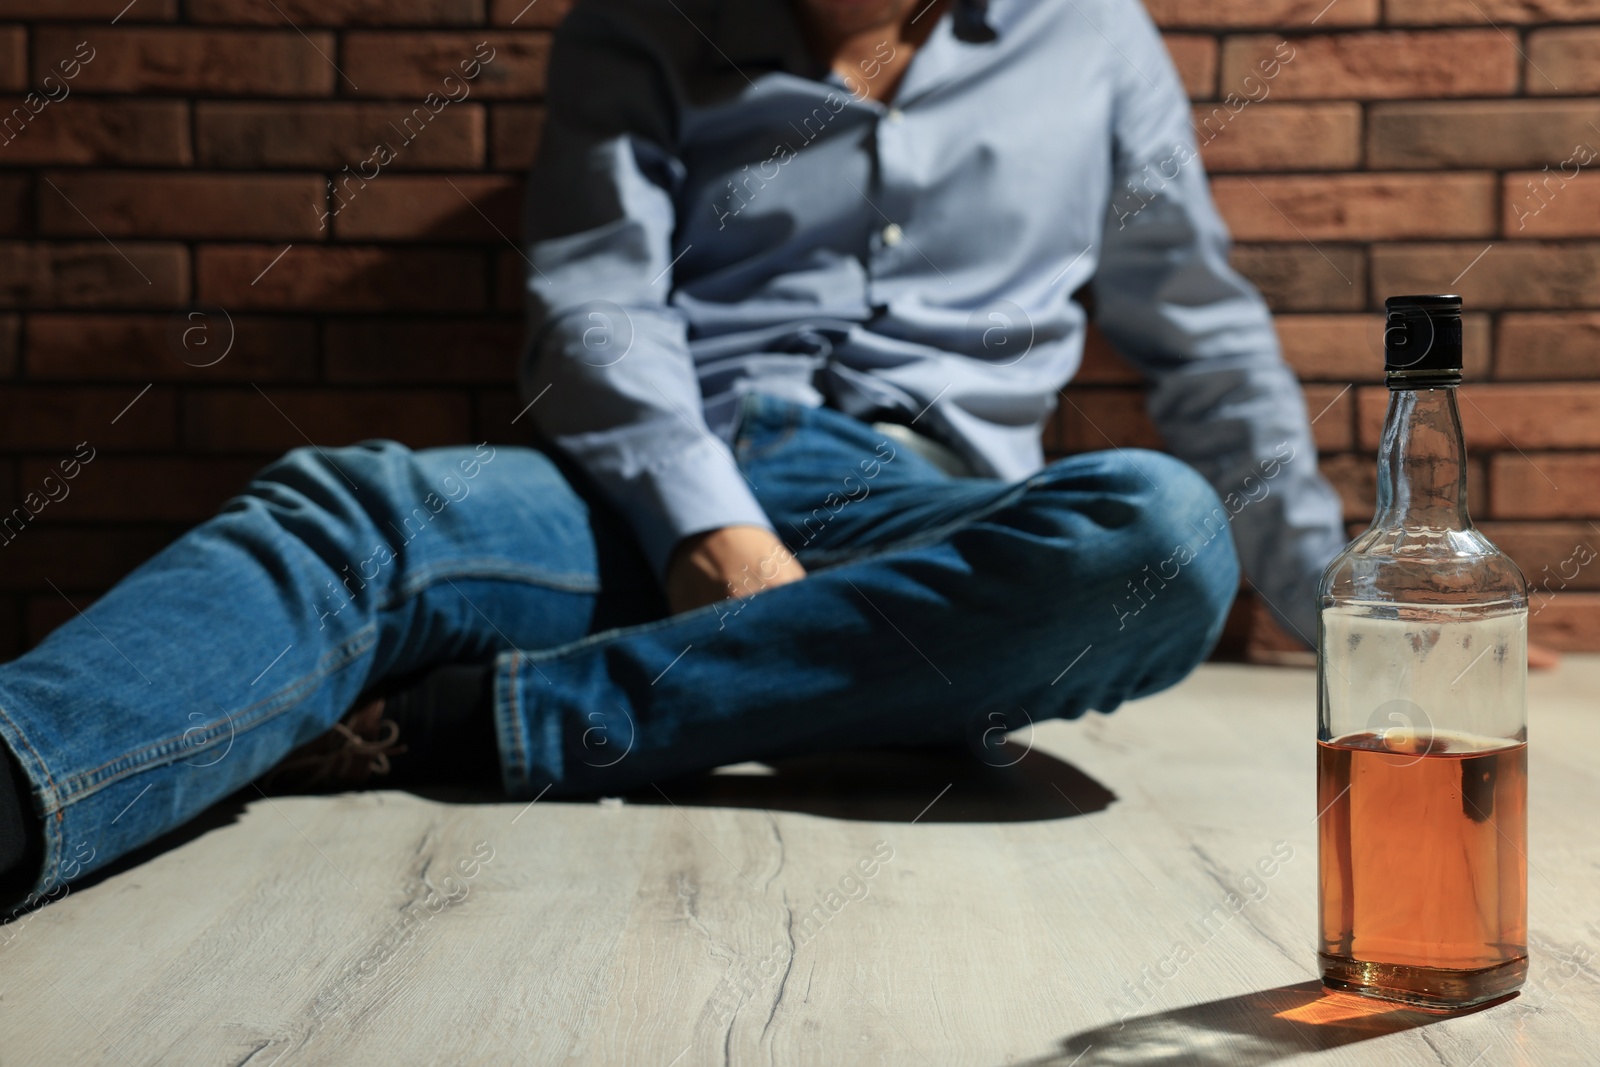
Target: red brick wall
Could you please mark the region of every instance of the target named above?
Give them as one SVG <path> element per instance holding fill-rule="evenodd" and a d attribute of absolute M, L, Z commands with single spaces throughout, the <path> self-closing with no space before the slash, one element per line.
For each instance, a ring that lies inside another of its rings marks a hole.
<path fill-rule="evenodd" d="M 417 445 L 517 436 L 512 378 L 519 336 L 519 188 L 538 136 L 545 56 L 566 0 L 178 0 L 0 0 L 0 91 L 27 116 L 0 123 L 0 399 L 0 498 L 7 512 L 31 491 L 47 504 L 19 535 L 0 528 L 0 655 L 36 641 L 79 606 L 224 500 L 267 458 L 311 439 L 331 445 L 382 435 Z M 82 440 L 95 451 L 69 482 L 59 476 Z M 187 318 L 181 311 L 198 305 L 227 310 Z M 393 159 L 373 158 L 379 142 L 392 146 Z"/>
<path fill-rule="evenodd" d="M 20 534 L 0 530 L 0 655 L 25 647 L 92 597 L 186 526 L 206 516 L 266 459 L 309 438 L 328 445 L 387 435 L 418 446 L 471 439 L 517 440 L 512 375 L 519 331 L 519 184 L 537 139 L 544 63 L 561 0 L 0 0 L 0 504 L 49 500 Z M 1464 267 L 1473 385 L 1464 406 L 1474 458 L 1474 511 L 1534 577 L 1559 588 L 1562 561 L 1599 535 L 1600 419 L 1600 178 L 1558 174 L 1579 144 L 1600 145 L 1600 0 L 1390 0 L 1315 0 L 1148 0 L 1191 90 L 1218 201 L 1240 241 L 1237 261 L 1273 303 L 1289 357 L 1303 377 L 1326 465 L 1356 521 L 1370 508 L 1381 327 L 1368 312 L 1389 292 L 1446 289 Z M 1057 451 L 1154 442 L 1129 370 L 1097 344 L 1052 442 Z M 1584 566 L 1534 620 L 1538 634 L 1562 647 L 1600 648 L 1600 567 Z M 463 97 L 405 125 L 450 73 L 488 54 Z M 1287 39 L 1295 56 L 1264 81 L 1257 64 Z M 379 141 L 398 149 L 388 161 L 373 160 Z"/>

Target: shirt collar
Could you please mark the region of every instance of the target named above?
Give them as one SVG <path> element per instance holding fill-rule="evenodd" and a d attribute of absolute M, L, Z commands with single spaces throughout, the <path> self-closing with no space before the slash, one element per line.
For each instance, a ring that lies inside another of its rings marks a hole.
<path fill-rule="evenodd" d="M 994 37 L 1004 37 L 1029 8 L 1037 5 L 1038 0 L 971 0 L 973 6 L 981 8 L 981 22 L 991 30 Z"/>
<path fill-rule="evenodd" d="M 953 32 L 957 39 L 969 43 L 986 43 L 995 39 L 998 35 L 998 31 L 989 19 L 990 0 L 955 0 L 952 10 Z"/>

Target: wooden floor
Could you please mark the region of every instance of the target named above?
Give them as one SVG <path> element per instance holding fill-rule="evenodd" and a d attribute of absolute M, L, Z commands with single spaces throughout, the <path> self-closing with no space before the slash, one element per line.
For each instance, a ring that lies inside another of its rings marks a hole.
<path fill-rule="evenodd" d="M 1179 688 L 1109 716 L 1037 727 L 1029 756 L 1005 770 L 946 755 L 866 755 L 668 784 L 662 794 L 583 804 L 444 803 L 399 793 L 263 800 L 219 812 L 185 841 L 3 929 L 0 948 L 0 1064 L 612 1064 L 645 1067 L 703 1064 L 1441 1064 L 1453 1067 L 1600 1062 L 1600 773 L 1600 658 L 1569 657 L 1559 672 L 1532 678 L 1531 980 L 1521 997 L 1466 1017 L 1444 1019 L 1321 997 L 1314 981 L 1313 674 L 1302 670 L 1209 666 Z"/>

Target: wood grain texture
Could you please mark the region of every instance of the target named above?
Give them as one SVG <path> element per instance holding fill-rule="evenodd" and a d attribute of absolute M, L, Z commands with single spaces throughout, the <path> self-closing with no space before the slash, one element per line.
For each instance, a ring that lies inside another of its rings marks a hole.
<path fill-rule="evenodd" d="M 1557 673 L 1532 678 L 1531 979 L 1521 997 L 1470 1016 L 1443 1019 L 1319 997 L 1311 948 L 1315 916 L 1313 681 L 1311 672 L 1211 665 L 1174 690 L 1107 716 L 1034 728 L 1031 753 L 1012 768 L 985 768 L 968 756 L 860 755 L 673 783 L 621 803 L 449 804 L 397 792 L 258 800 L 213 818 L 214 827 L 0 930 L 0 1065 L 603 1064 L 685 1067 L 692 1064 L 1340 1064 L 1590 1064 L 1600 1010 L 1593 804 L 1600 723 L 1589 698 L 1600 685 L 1600 658 L 1571 657 Z M 1030 744 L 1027 732 L 989 759 L 1009 763 Z"/>

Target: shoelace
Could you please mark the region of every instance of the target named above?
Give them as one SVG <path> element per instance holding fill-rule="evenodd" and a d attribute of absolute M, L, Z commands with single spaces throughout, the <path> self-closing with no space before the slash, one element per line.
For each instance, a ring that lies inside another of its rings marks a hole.
<path fill-rule="evenodd" d="M 367 705 L 333 726 L 330 732 L 297 753 L 288 757 L 263 778 L 263 784 L 271 784 L 284 778 L 303 787 L 315 787 L 342 778 L 346 784 L 362 785 L 369 775 L 383 776 L 391 771 L 390 757 L 404 754 L 408 749 L 406 745 L 397 743 L 400 729 L 394 720 L 381 718 L 383 707 L 381 703 Z M 379 735 L 370 739 L 349 726 L 350 721 L 376 727 Z M 366 762 L 365 771 L 360 770 L 362 761 Z"/>
<path fill-rule="evenodd" d="M 381 776 L 389 773 L 391 766 L 389 756 L 404 754 L 408 748 L 404 745 L 397 745 L 399 726 L 394 720 L 382 719 L 379 724 L 381 733 L 378 738 L 370 740 L 359 735 L 342 721 L 335 724 L 334 729 L 346 739 L 346 745 L 342 748 L 329 753 L 330 769 L 332 760 L 345 761 L 369 756 L 368 773 Z"/>

